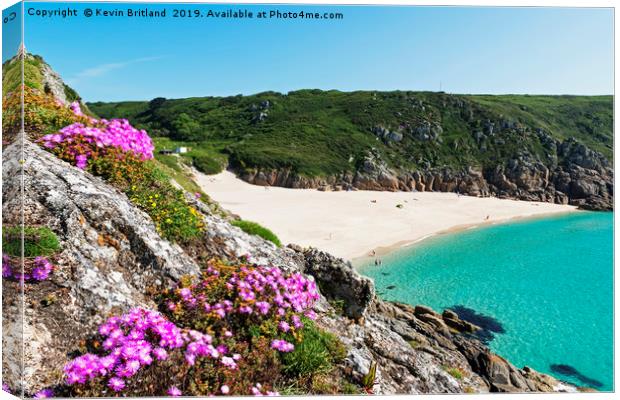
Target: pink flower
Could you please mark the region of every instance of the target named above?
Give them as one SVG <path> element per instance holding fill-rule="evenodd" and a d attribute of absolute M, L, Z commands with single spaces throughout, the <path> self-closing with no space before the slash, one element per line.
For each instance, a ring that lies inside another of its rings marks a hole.
<path fill-rule="evenodd" d="M 274 339 L 271 344 L 271 348 L 277 350 L 281 352 L 290 352 L 294 350 L 294 345 L 284 340 L 280 339 Z"/>
<path fill-rule="evenodd" d="M 167 394 L 173 397 L 178 397 L 182 395 L 182 393 L 176 386 L 172 386 L 167 390 Z"/>
<path fill-rule="evenodd" d="M 279 329 L 284 332 L 288 332 L 290 330 L 290 326 L 287 322 L 283 321 L 279 321 L 281 322 L 278 325 Z"/>
<path fill-rule="evenodd" d="M 167 351 L 164 349 L 160 347 L 153 349 L 153 353 L 158 360 L 163 360 L 167 359 L 168 355 Z"/>
<path fill-rule="evenodd" d="M 125 384 L 123 380 L 119 378 L 115 377 L 114 377 L 109 380 L 108 385 L 113 391 L 117 392 L 122 390 L 125 386 Z"/>
<path fill-rule="evenodd" d="M 228 386 L 226 385 L 222 385 L 220 389 L 221 393 L 224 394 L 228 394 L 230 390 Z"/>
<path fill-rule="evenodd" d="M 264 301 L 260 301 L 256 303 L 256 307 L 261 314 L 265 315 L 269 312 L 270 306 L 270 304 Z"/>
<path fill-rule="evenodd" d="M 78 101 L 75 101 L 71 103 L 69 107 L 74 114 L 78 116 L 83 116 L 84 114 L 82 113 L 80 105 Z"/>
<path fill-rule="evenodd" d="M 48 388 L 49 389 L 44 389 L 38 392 L 34 395 L 34 398 L 40 399 L 41 398 L 50 398 L 54 396 L 54 394 L 53 390 Z"/>
<path fill-rule="evenodd" d="M 81 169 L 85 169 L 85 168 L 87 164 L 87 158 L 85 155 L 81 154 L 75 157 L 76 161 L 76 166 Z"/>

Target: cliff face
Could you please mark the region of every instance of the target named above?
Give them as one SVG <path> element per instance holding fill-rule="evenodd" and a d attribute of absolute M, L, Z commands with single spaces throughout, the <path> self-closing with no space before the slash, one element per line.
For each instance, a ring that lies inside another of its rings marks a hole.
<path fill-rule="evenodd" d="M 193 150 L 187 156 L 193 159 L 196 166 L 206 165 L 205 159 L 227 159 L 230 168 L 250 183 L 298 188 L 449 191 L 476 196 L 491 195 L 519 199 L 572 204 L 591 209 L 613 209 L 613 100 L 611 96 L 512 96 L 456 95 L 443 93 L 396 91 L 392 92 L 362 91 L 352 92 L 301 90 L 284 94 L 269 92 L 248 96 L 168 100 L 161 98 L 149 102 L 99 103 L 89 104 L 102 116 L 121 115 L 161 136 L 188 143 Z M 205 173 L 218 172 L 205 169 Z"/>
<path fill-rule="evenodd" d="M 357 172 L 325 177 L 304 177 L 289 170 L 259 169 L 245 169 L 238 171 L 238 175 L 249 183 L 265 186 L 277 186 L 293 188 L 314 188 L 322 190 L 348 190 L 352 189 L 367 190 L 400 191 L 455 192 L 472 196 L 492 196 L 524 200 L 576 205 L 583 209 L 598 210 L 613 210 L 613 198 L 614 174 L 612 166 L 603 155 L 572 139 L 562 141 L 556 140 L 547 135 L 543 138 L 549 143 L 550 153 L 556 161 L 547 166 L 527 153 L 517 154 L 505 164 L 500 164 L 493 168 L 473 168 L 457 169 L 445 167 L 411 171 L 389 168 L 378 152 L 369 152 Z"/>
<path fill-rule="evenodd" d="M 138 306 L 155 308 L 152 296 L 185 275 L 196 275 L 200 269 L 194 255 L 160 238 L 150 217 L 132 204 L 126 196 L 100 179 L 64 162 L 26 140 L 24 147 L 25 217 L 27 221 L 45 223 L 58 235 L 61 251 L 54 257 L 56 268 L 50 278 L 26 290 L 23 339 L 25 344 L 24 389 L 28 395 L 42 388 L 62 384 L 61 369 L 76 349 L 107 316 Z M 360 382 L 374 363 L 378 366 L 374 393 L 439 393 L 473 391 L 572 391 L 576 388 L 526 368 L 520 370 L 490 351 L 469 334 L 476 328 L 450 313 L 438 314 L 429 309 L 385 302 L 377 298 L 371 281 L 357 274 L 349 264 L 314 249 L 280 248 L 256 236 L 249 236 L 194 200 L 195 204 L 208 227 L 201 256 L 234 260 L 249 253 L 253 262 L 273 265 L 287 271 L 297 271 L 314 276 L 321 289 L 321 298 L 315 307 L 320 325 L 336 334 L 345 345 L 347 353 L 341 369 L 351 380 Z M 4 279 L 3 380 L 13 388 L 20 387 L 19 371 L 20 347 L 9 345 L 21 342 L 21 333 L 7 328 L 18 324 L 17 283 Z M 12 144 L 3 149 L 4 188 L 17 188 L 21 179 L 20 145 Z M 9 216 L 20 200 L 13 190 L 3 192 L 3 215 Z M 334 308 L 335 300 L 344 306 Z"/>

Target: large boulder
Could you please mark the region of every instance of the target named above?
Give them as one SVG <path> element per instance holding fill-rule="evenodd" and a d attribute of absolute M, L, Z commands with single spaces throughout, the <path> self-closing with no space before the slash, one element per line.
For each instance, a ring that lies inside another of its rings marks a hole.
<path fill-rule="evenodd" d="M 361 276 L 355 271 L 350 263 L 314 248 L 313 247 L 302 252 L 305 260 L 305 273 L 314 277 L 322 293 L 329 299 L 339 300 L 343 302 L 343 310 L 346 316 L 355 319 L 359 319 L 363 317 L 375 295 L 373 282 L 368 278 Z"/>

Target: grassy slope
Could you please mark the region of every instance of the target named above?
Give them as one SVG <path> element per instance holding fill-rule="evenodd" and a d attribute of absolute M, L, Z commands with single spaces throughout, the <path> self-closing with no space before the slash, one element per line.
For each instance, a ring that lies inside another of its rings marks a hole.
<path fill-rule="evenodd" d="M 39 90 L 44 91 L 45 87 L 43 81 L 43 74 L 40 68 L 46 63 L 39 55 L 28 55 L 25 59 L 23 64 L 24 68 L 24 84 L 29 87 Z M 21 85 L 21 63 L 15 58 L 5 61 L 2 67 L 3 96 L 10 92 L 14 91 Z M 81 99 L 75 90 L 64 83 L 64 90 L 66 98 L 70 102 Z M 90 113 L 87 107 L 82 107 L 83 111 Z"/>
<path fill-rule="evenodd" d="M 347 93 L 336 91 L 302 90 L 284 95 L 272 92 L 248 96 L 194 98 L 147 102 L 88 103 L 92 110 L 103 117 L 123 117 L 155 134 L 180 142 L 192 143 L 193 157 L 199 153 L 223 162 L 223 157 L 240 167 L 288 167 L 303 175 L 318 176 L 355 170 L 365 153 L 372 147 L 376 148 L 387 162 L 395 167 L 414 168 L 428 166 L 446 166 L 460 167 L 472 165 L 487 166 L 503 162 L 521 151 L 528 151 L 545 161 L 546 153 L 535 131 L 540 128 L 557 139 L 575 138 L 612 159 L 612 96 L 534 96 L 512 95 L 499 96 L 479 95 L 463 96 L 424 92 L 381 92 L 363 91 Z M 396 131 L 402 125 L 419 126 L 425 121 L 437 123 L 443 127 L 442 143 L 421 141 L 406 134 L 403 142 L 386 144 L 371 133 L 373 127 L 382 126 Z M 496 123 L 495 138 L 489 142 L 486 149 L 480 149 L 472 133 L 481 129 L 487 119 Z M 526 133 L 508 129 L 499 132 L 497 127 L 502 120 L 517 122 L 526 129 Z M 260 112 L 260 103 L 267 100 L 271 103 L 265 121 L 253 123 L 251 119 Z M 161 148 L 171 144 L 161 140 Z"/>

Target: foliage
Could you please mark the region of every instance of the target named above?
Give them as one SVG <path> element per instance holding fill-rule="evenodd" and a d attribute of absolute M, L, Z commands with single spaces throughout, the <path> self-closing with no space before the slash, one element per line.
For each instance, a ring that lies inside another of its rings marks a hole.
<path fill-rule="evenodd" d="M 273 243 L 278 247 L 281 247 L 281 242 L 277 236 L 270 230 L 266 228 L 255 222 L 243 220 L 235 220 L 231 222 L 231 224 L 241 229 L 245 232 L 249 234 L 258 236 Z"/>
<path fill-rule="evenodd" d="M 390 167 L 408 169 L 445 166 L 459 168 L 470 166 L 493 167 L 524 151 L 532 154 L 547 163 L 551 162 L 539 130 L 558 140 L 573 137 L 612 159 L 613 101 L 612 96 L 517 96 L 455 95 L 440 93 L 400 91 L 388 92 L 366 91 L 349 92 L 310 90 L 301 90 L 283 94 L 270 92 L 247 96 L 194 98 L 158 101 L 156 107 L 149 107 L 149 102 L 89 103 L 90 107 L 102 116 L 121 116 L 159 136 L 164 136 L 178 143 L 191 142 L 194 149 L 210 149 L 227 158 L 235 169 L 271 168 L 288 169 L 301 175 L 322 176 L 355 171 L 371 148 L 375 148 Z M 382 141 L 372 132 L 377 126 L 404 134 L 401 142 Z M 417 132 L 435 124 L 443 129 L 438 140 L 424 140 Z M 478 132 L 484 130 L 487 123 L 494 123 L 494 132 L 482 143 L 475 138 Z M 256 118 L 261 112 L 267 115 L 260 121 Z"/>
<path fill-rule="evenodd" d="M 332 354 L 336 354 L 332 338 L 318 331 L 317 327 L 305 328 L 312 321 L 301 316 L 312 315 L 311 306 L 318 297 L 314 283 L 298 274 L 285 275 L 279 269 L 245 264 L 230 266 L 213 260 L 200 278 L 184 277 L 175 288 L 164 291 L 158 298 L 162 313 L 143 309 L 135 309 L 124 315 L 110 317 L 99 329 L 98 334 L 88 345 L 83 354 L 70 361 L 64 368 L 69 395 L 85 396 L 122 395 L 159 396 L 172 393 L 176 395 L 249 394 L 273 394 L 272 387 L 282 372 L 278 353 L 292 352 L 307 340 L 322 341 Z"/>
<path fill-rule="evenodd" d="M 127 120 L 99 120 L 91 119 L 89 125 L 78 122 L 65 127 L 56 133 L 43 136 L 40 140 L 46 148 L 50 149 L 62 159 L 76 164 L 78 168 L 84 169 L 87 165 L 89 159 L 104 156 L 109 151 L 122 154 L 129 153 L 141 160 L 147 160 L 153 158 L 153 151 L 154 147 L 150 138 L 145 130 L 138 130 L 129 124 Z M 74 101 L 71 105 L 72 111 L 78 116 L 83 116 L 78 103 Z"/>
<path fill-rule="evenodd" d="M 207 155 L 200 155 L 202 156 L 197 156 L 193 158 L 193 165 L 200 171 L 206 174 L 212 175 L 221 172 L 224 168 L 222 164 L 215 159 Z"/>
<path fill-rule="evenodd" d="M 449 374 L 453 377 L 458 380 L 462 380 L 464 376 L 463 372 L 460 368 L 450 367 L 444 366 L 443 369 Z"/>
<path fill-rule="evenodd" d="M 41 63 L 41 59 L 30 56 L 24 59 L 23 64 L 20 59 L 14 58 L 8 61 L 3 64 L 3 96 L 4 96 L 11 92 L 15 92 L 22 84 L 22 64 L 23 66 L 23 75 L 24 79 L 23 83 L 28 87 L 41 91 L 44 89 L 43 84 L 43 77 L 40 69 Z"/>
<path fill-rule="evenodd" d="M 365 390 L 369 393 L 372 393 L 373 387 L 374 386 L 376 382 L 376 378 L 377 364 L 375 361 L 372 361 L 370 366 L 369 371 L 363 378 L 362 381 L 362 385 L 364 389 Z"/>
<path fill-rule="evenodd" d="M 198 211 L 187 202 L 182 191 L 174 187 L 169 181 L 169 177 L 153 164 L 148 162 L 144 162 L 133 154 L 124 154 L 117 150 L 113 150 L 94 158 L 88 167 L 88 171 L 105 179 L 126 193 L 132 203 L 148 213 L 155 224 L 157 231 L 166 239 L 178 242 L 187 242 L 200 236 L 205 227 L 202 217 Z"/>
<path fill-rule="evenodd" d="M 58 239 L 54 232 L 46 226 L 25 226 L 23 229 L 23 237 L 24 257 L 49 256 L 58 251 L 60 247 Z M 3 252 L 11 256 L 21 257 L 22 245 L 22 226 L 5 226 L 3 229 L 3 237 L 2 248 Z"/>
<path fill-rule="evenodd" d="M 300 344 L 296 346 L 294 351 L 282 355 L 283 371 L 290 376 L 295 377 L 311 375 L 329 372 L 333 367 L 333 365 L 342 361 L 346 355 L 346 350 L 340 341 L 335 335 L 317 328 L 313 321 L 304 319 L 304 327 L 301 333 L 302 340 Z"/>
<path fill-rule="evenodd" d="M 125 120 L 99 120 L 83 115 L 79 103 L 75 102 L 67 107 L 58 102 L 51 96 L 26 87 L 24 92 L 25 96 L 25 125 L 28 132 L 36 137 L 42 145 L 62 159 L 103 178 L 126 193 L 135 204 L 150 215 L 162 237 L 172 241 L 186 242 L 199 236 L 204 231 L 204 223 L 200 215 L 185 199 L 182 191 L 177 189 L 170 183 L 169 178 L 151 163 L 145 161 L 152 158 L 154 146 L 146 131 L 136 129 Z M 12 94 L 6 100 L 8 109 L 15 110 L 14 102 L 16 97 Z M 8 116 L 17 125 L 19 119 L 16 113 Z"/>
<path fill-rule="evenodd" d="M 35 139 L 50 133 L 56 132 L 66 126 L 78 122 L 85 123 L 89 123 L 89 118 L 85 116 L 79 116 L 73 113 L 71 110 L 60 103 L 51 95 L 26 86 L 23 90 L 24 100 L 24 129 Z M 16 91 L 8 94 L 3 97 L 3 140 L 5 143 L 11 141 L 14 136 L 20 131 L 22 120 L 21 116 L 22 110 L 22 105 L 20 93 Z"/>
<path fill-rule="evenodd" d="M 143 396 L 148 395 L 204 395 L 253 392 L 268 393 L 268 389 L 259 383 L 249 383 L 248 379 L 269 378 L 277 364 L 277 359 L 264 339 L 253 341 L 251 350 L 246 343 L 237 343 L 230 337 L 222 336 L 218 338 L 195 330 L 179 328 L 158 312 L 137 308 L 119 317 L 115 316 L 99 327 L 99 338 L 93 343 L 99 349 L 92 353 L 86 353 L 70 361 L 64 368 L 65 377 L 71 393 L 80 396 L 108 396 L 119 393 Z"/>

